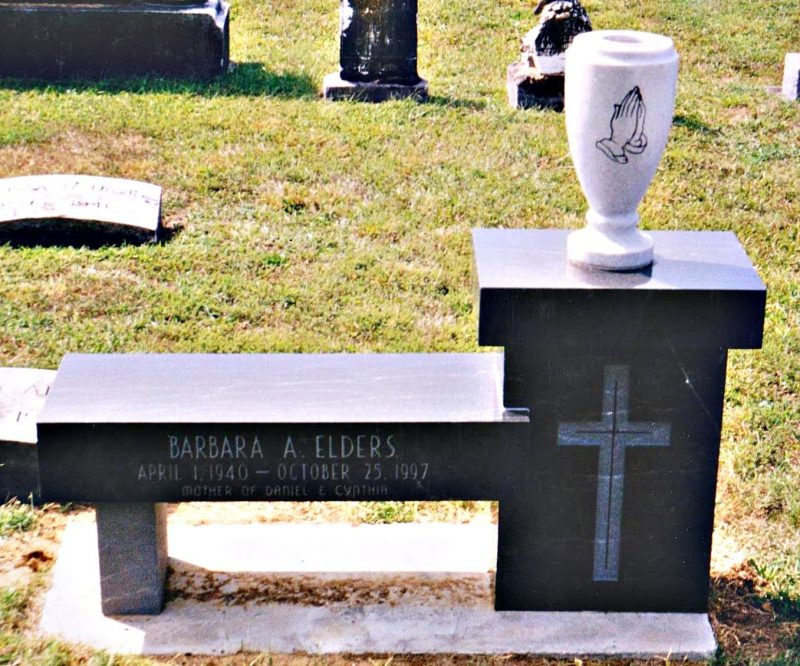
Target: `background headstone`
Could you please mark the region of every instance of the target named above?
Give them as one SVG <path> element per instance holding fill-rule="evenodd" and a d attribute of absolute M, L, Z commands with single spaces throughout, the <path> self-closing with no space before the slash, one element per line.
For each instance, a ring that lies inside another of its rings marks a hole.
<path fill-rule="evenodd" d="M 787 99 L 792 100 L 796 100 L 800 99 L 800 53 L 788 53 L 785 57 L 783 82 L 781 91 L 783 96 Z"/>
<path fill-rule="evenodd" d="M 157 4 L 136 0 L 99 0 L 91 3 L 51 2 L 39 0 L 28 2 L 0 0 L 0 23 L 3 27 L 3 36 L 0 40 L 0 77 L 12 77 L 56 80 L 79 76 L 93 78 L 149 75 L 201 79 L 208 79 L 227 71 L 229 61 L 228 4 L 220 0 L 163 0 Z"/>
<path fill-rule="evenodd" d="M 592 29 L 588 15 L 579 0 L 540 0 L 533 13 L 539 17 L 539 23 L 525 35 L 522 42 L 520 59 L 508 66 L 506 87 L 509 104 L 515 108 L 550 108 L 561 111 L 564 104 L 564 87 L 565 53 L 575 36 Z"/>
<path fill-rule="evenodd" d="M 417 0 L 341 0 L 340 13 L 340 72 L 326 75 L 323 85 L 323 96 L 327 99 L 357 99 L 363 101 L 378 102 L 396 98 L 410 97 L 421 100 L 427 96 L 427 84 L 417 74 Z"/>
<path fill-rule="evenodd" d="M 56 371 L 50 370 L 19 368 L 0 368 L 0 502 L 16 497 L 23 501 L 32 495 L 35 502 L 39 500 L 38 462 L 36 448 L 37 437 L 36 420 L 55 377 Z"/>

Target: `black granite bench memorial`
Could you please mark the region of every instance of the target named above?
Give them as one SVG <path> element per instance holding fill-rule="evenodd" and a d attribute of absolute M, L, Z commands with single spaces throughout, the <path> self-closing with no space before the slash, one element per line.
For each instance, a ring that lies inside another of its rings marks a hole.
<path fill-rule="evenodd" d="M 706 612 L 711 541 L 727 349 L 760 347 L 765 303 L 764 286 L 733 234 L 709 232 L 655 232 L 656 260 L 646 271 L 619 273 L 585 271 L 569 266 L 565 259 L 566 231 L 478 230 L 474 236 L 480 302 L 479 343 L 505 347 L 505 353 L 378 355 L 74 355 L 65 357 L 38 423 L 42 494 L 46 500 L 97 503 L 103 609 L 107 613 L 155 613 L 162 609 L 166 543 L 163 503 L 192 500 L 355 500 L 478 499 L 499 501 L 496 609 Z"/>
<path fill-rule="evenodd" d="M 197 500 L 345 500 L 504 499 L 517 490 L 507 480 L 525 442 L 526 415 L 505 411 L 500 400 L 502 358 L 499 354 L 363 355 L 68 355 L 60 366 L 52 396 L 39 420 L 41 473 L 48 500 L 97 502 L 103 607 L 105 613 L 159 612 L 162 602 L 166 552 L 164 512 L 158 503 Z"/>

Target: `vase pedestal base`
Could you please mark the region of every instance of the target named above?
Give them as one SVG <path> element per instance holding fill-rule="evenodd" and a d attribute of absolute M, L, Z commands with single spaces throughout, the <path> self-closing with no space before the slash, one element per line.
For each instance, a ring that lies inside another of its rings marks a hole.
<path fill-rule="evenodd" d="M 570 234 L 567 240 L 567 255 L 570 262 L 576 265 L 603 270 L 616 271 L 636 270 L 650 265 L 653 261 L 653 242 L 651 237 L 635 228 L 629 228 L 610 231 L 601 231 L 591 225 Z"/>

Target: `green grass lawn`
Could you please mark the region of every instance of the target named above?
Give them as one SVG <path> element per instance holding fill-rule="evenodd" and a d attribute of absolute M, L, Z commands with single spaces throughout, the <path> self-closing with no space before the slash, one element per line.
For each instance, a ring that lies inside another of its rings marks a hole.
<path fill-rule="evenodd" d="M 164 221 L 173 233 L 165 244 L 96 249 L 0 247 L 0 365 L 56 367 L 65 352 L 158 351 L 472 351 L 477 349 L 470 228 L 477 227 L 579 228 L 586 206 L 573 172 L 561 113 L 509 110 L 505 100 L 505 67 L 517 57 L 521 37 L 533 24 L 532 3 L 521 0 L 421 0 L 419 20 L 419 72 L 430 81 L 430 103 L 394 102 L 378 105 L 324 102 L 317 95 L 324 75 L 338 68 L 337 0 L 235 0 L 231 22 L 233 73 L 210 85 L 149 80 L 43 85 L 0 80 L 0 177 L 53 172 L 117 176 L 151 181 L 164 187 Z M 682 58 L 675 121 L 663 162 L 640 209 L 645 229 L 734 230 L 769 288 L 764 350 L 731 352 L 720 473 L 717 524 L 750 558 L 783 617 L 800 617 L 800 256 L 800 107 L 765 92 L 765 86 L 780 84 L 784 53 L 800 50 L 800 0 L 593 0 L 585 3 L 596 28 L 633 28 L 670 34 Z M 0 663 L 26 663 L 25 647 L 8 648 L 0 640 Z M 17 609 L 19 598 L 6 595 L 8 608 Z"/>

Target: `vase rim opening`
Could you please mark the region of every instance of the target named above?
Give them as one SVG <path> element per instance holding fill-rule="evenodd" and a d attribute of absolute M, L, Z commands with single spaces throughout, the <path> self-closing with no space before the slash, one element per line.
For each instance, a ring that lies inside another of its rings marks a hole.
<path fill-rule="evenodd" d="M 622 34 L 613 34 L 609 34 L 603 35 L 603 38 L 609 41 L 625 43 L 641 43 L 642 40 L 639 37 L 630 35 Z"/>
<path fill-rule="evenodd" d="M 656 57 L 675 53 L 674 45 L 672 39 L 664 35 L 644 31 L 626 30 L 598 30 L 577 35 L 574 39 L 571 48 L 578 50 L 585 48 L 590 49 L 600 54 L 611 57 Z"/>

